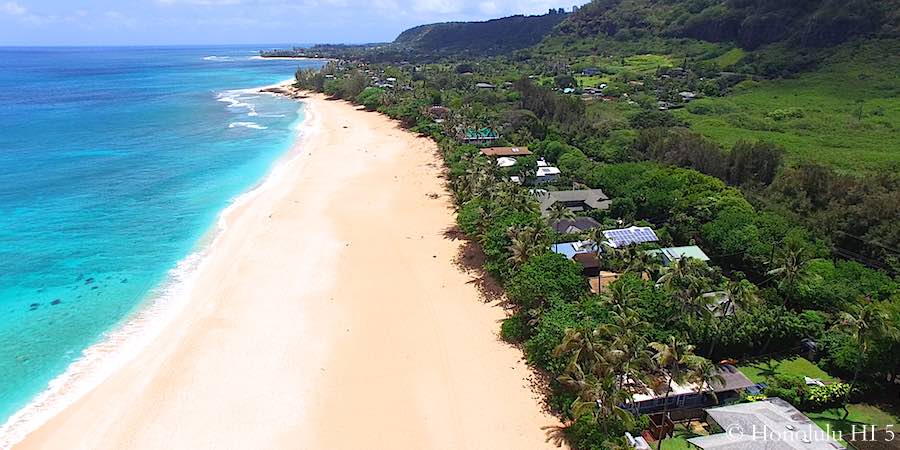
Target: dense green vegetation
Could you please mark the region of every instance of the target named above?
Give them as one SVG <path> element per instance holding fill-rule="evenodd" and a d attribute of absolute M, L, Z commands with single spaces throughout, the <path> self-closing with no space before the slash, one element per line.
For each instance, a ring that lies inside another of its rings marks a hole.
<path fill-rule="evenodd" d="M 729 147 L 741 140 L 763 140 L 789 149 L 788 158 L 794 161 L 818 161 L 848 172 L 861 170 L 870 171 L 886 167 L 900 171 L 900 148 L 896 137 L 900 130 L 900 58 L 884 58 L 888 55 L 900 54 L 900 41 L 886 40 L 856 42 L 842 46 L 814 72 L 783 80 L 743 81 L 726 96 L 701 99 L 676 112 L 676 116 L 690 122 L 691 128 L 721 144 Z"/>
<path fill-rule="evenodd" d="M 464 51 L 475 52 L 480 55 L 495 55 L 532 46 L 536 44 L 567 16 L 562 11 L 552 11 L 547 14 L 539 16 L 513 16 L 481 22 L 452 22 L 423 25 L 406 30 L 397 37 L 392 44 L 414 50 L 417 55 L 427 55 L 431 57 L 451 55 Z"/>
<path fill-rule="evenodd" d="M 624 432 L 644 430 L 648 419 L 626 412 L 631 396 L 624 376 L 653 385 L 675 381 L 710 382 L 712 362 L 735 357 L 753 380 L 769 382 L 768 395 L 781 395 L 822 423 L 848 424 L 863 416 L 887 424 L 895 418 L 868 403 L 893 391 L 900 368 L 900 283 L 893 276 L 900 268 L 900 176 L 891 162 L 898 159 L 895 131 L 898 114 L 896 57 L 880 62 L 877 55 L 897 55 L 894 16 L 880 13 L 887 2 L 847 1 L 694 0 L 690 1 L 598 0 L 566 18 L 543 43 L 508 57 L 447 59 L 429 52 L 403 54 L 402 61 L 383 51 L 340 49 L 331 55 L 341 57 L 318 72 L 298 71 L 297 86 L 352 101 L 388 115 L 439 143 L 458 208 L 458 227 L 483 250 L 486 272 L 504 286 L 514 313 L 502 326 L 502 337 L 521 346 L 529 362 L 551 379 L 548 403 L 567 422 L 566 435 L 574 448 L 597 449 L 619 446 Z M 563 172 L 547 189 L 602 188 L 613 200 L 610 210 L 587 212 L 606 229 L 635 224 L 653 226 L 662 242 L 602 252 L 601 267 L 623 275 L 599 294 L 590 293 L 579 264 L 549 251 L 550 244 L 575 237 L 597 240 L 595 231 L 585 236 L 557 236 L 527 188 L 508 181 L 513 174 L 527 180 L 533 175 L 535 158 L 523 158 L 513 168 L 499 169 L 474 146 L 459 143 L 466 129 L 486 128 L 500 132 L 499 145 L 526 145 Z M 687 258 L 665 268 L 643 250 L 672 245 L 700 245 L 712 259 L 708 264 Z M 796 356 L 804 337 L 818 342 L 816 365 Z M 837 382 L 826 388 L 801 387 L 803 375 Z M 727 292 L 727 306 L 710 303 L 708 292 Z M 677 448 L 691 432 L 685 430 L 663 447 Z M 409 33 L 411 41 L 428 29 Z"/>

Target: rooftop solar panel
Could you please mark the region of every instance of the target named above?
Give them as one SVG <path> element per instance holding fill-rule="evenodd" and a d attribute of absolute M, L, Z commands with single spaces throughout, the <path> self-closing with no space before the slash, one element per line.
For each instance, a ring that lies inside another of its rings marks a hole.
<path fill-rule="evenodd" d="M 649 242 L 654 242 L 659 240 L 653 230 L 648 227 L 631 227 L 626 229 L 619 229 L 603 231 L 604 235 L 613 247 L 619 247 L 626 246 L 631 244 Z"/>

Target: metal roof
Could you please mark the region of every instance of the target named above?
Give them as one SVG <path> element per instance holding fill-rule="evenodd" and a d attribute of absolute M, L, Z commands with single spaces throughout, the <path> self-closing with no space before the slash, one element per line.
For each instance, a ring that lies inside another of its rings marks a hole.
<path fill-rule="evenodd" d="M 664 256 L 666 262 L 672 262 L 687 257 L 694 258 L 703 261 L 709 261 L 710 259 L 703 251 L 702 249 L 697 246 L 683 246 L 679 247 L 670 247 L 653 250 L 649 250 L 648 253 Z"/>

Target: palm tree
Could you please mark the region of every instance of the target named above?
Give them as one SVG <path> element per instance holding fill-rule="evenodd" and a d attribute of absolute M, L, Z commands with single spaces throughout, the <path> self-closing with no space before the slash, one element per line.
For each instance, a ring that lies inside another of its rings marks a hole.
<path fill-rule="evenodd" d="M 851 393 L 856 385 L 863 360 L 868 354 L 870 346 L 875 338 L 886 335 L 895 335 L 897 331 L 890 321 L 890 317 L 882 304 L 864 300 L 853 312 L 842 312 L 839 321 L 835 326 L 836 330 L 846 333 L 852 338 L 858 349 L 853 378 L 849 389 L 844 400 L 844 415 L 841 420 L 846 420 L 849 412 L 847 404 Z"/>
<path fill-rule="evenodd" d="M 525 226 L 523 227 L 513 227 L 509 229 L 507 233 L 511 240 L 511 244 L 508 249 L 512 255 L 507 259 L 516 266 L 520 266 L 526 263 L 529 259 L 545 250 L 549 241 L 543 229 L 533 226 Z"/>
<path fill-rule="evenodd" d="M 594 329 L 583 330 L 567 329 L 563 340 L 552 352 L 555 357 L 570 356 L 564 373 L 556 379 L 567 388 L 576 393 L 577 397 L 570 406 L 573 416 L 578 417 L 589 414 L 605 431 L 612 420 L 617 420 L 628 428 L 634 425 L 634 416 L 620 405 L 629 401 L 632 395 L 621 387 L 621 369 L 617 368 L 624 355 L 609 338 L 615 334 L 616 326 L 600 326 Z"/>
<path fill-rule="evenodd" d="M 628 246 L 625 250 L 623 256 L 625 264 L 625 273 L 630 272 L 639 274 L 643 278 L 648 279 L 660 269 L 661 265 L 658 257 L 646 251 L 638 249 L 636 246 Z"/>
<path fill-rule="evenodd" d="M 551 207 L 549 211 L 548 222 L 552 224 L 561 220 L 568 219 L 573 219 L 576 217 L 574 213 L 561 202 L 555 202 Z"/>
<path fill-rule="evenodd" d="M 705 358 L 698 357 L 697 364 L 692 373 L 693 378 L 698 386 L 698 393 L 704 393 L 707 387 L 716 404 L 718 404 L 718 398 L 715 391 L 714 383 L 721 386 L 725 386 L 725 380 L 720 373 L 716 364 Z"/>
<path fill-rule="evenodd" d="M 652 352 L 652 360 L 659 371 L 666 375 L 666 390 L 664 398 L 663 425 L 668 417 L 668 399 L 671 392 L 673 383 L 681 383 L 691 375 L 693 370 L 699 365 L 702 359 L 694 355 L 694 346 L 671 335 L 666 343 L 654 342 L 648 345 Z M 666 436 L 665 432 L 660 439 L 658 449 L 662 449 L 662 443 Z"/>
<path fill-rule="evenodd" d="M 701 261 L 694 258 L 686 257 L 678 259 L 666 268 L 662 276 L 658 279 L 657 284 L 672 292 L 686 288 L 695 286 L 706 279 L 708 274 L 708 267 Z"/>
<path fill-rule="evenodd" d="M 729 280 L 726 285 L 724 291 L 724 301 L 716 305 L 711 305 L 718 314 L 723 318 L 739 312 L 759 303 L 758 292 L 757 287 L 746 279 L 739 280 Z M 716 348 L 720 340 L 720 327 L 723 322 L 719 320 L 709 322 L 716 332 L 710 345 L 708 356 L 713 357 Z"/>
<path fill-rule="evenodd" d="M 745 309 L 759 302 L 757 286 L 745 279 L 740 280 L 729 280 L 725 288 L 725 301 L 718 307 L 723 315 L 728 315 L 742 309 Z"/>
<path fill-rule="evenodd" d="M 792 303 L 792 298 L 795 294 L 797 285 L 801 282 L 808 279 L 812 276 L 809 270 L 809 265 L 813 260 L 806 257 L 803 248 L 798 249 L 793 246 L 788 246 L 775 260 L 777 267 L 768 271 L 766 274 L 774 279 L 778 279 L 778 287 L 784 296 L 784 305 L 787 309 Z"/>
<path fill-rule="evenodd" d="M 710 289 L 709 268 L 704 262 L 694 258 L 681 258 L 672 263 L 665 271 L 657 282 L 657 286 L 661 287 L 678 301 L 679 313 L 669 319 L 673 321 L 682 320 L 707 319 L 712 313 L 714 299 L 702 295 Z M 689 334 L 695 328 L 689 327 Z"/>
<path fill-rule="evenodd" d="M 621 283 L 614 283 L 610 285 L 608 294 L 606 296 L 606 301 L 618 309 L 626 306 L 639 298 L 637 293 L 631 284 L 619 282 Z"/>

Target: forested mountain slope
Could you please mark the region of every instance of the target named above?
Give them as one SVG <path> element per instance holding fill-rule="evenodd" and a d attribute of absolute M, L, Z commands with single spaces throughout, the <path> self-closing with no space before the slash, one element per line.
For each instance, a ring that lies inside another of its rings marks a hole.
<path fill-rule="evenodd" d="M 537 44 L 557 26 L 567 15 L 559 11 L 539 16 L 526 16 L 518 15 L 481 22 L 453 22 L 422 25 L 407 30 L 400 34 L 393 43 L 396 46 L 402 46 L 418 52 L 444 54 L 459 52 L 467 52 L 474 56 L 487 56 L 524 48 Z"/>
<path fill-rule="evenodd" d="M 796 45 L 819 47 L 838 44 L 859 35 L 896 32 L 898 0 L 714 0 L 596 0 L 583 7 L 564 22 L 555 33 L 560 36 L 572 35 L 584 38 L 601 34 L 622 40 L 644 37 L 648 35 L 702 39 L 711 42 L 733 41 L 743 49 L 752 50 L 771 43 L 786 41 Z"/>

